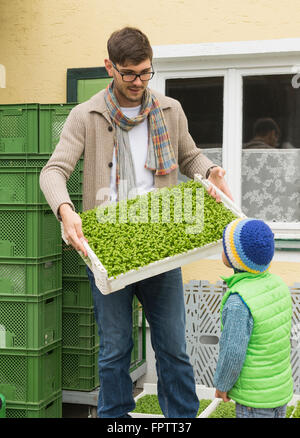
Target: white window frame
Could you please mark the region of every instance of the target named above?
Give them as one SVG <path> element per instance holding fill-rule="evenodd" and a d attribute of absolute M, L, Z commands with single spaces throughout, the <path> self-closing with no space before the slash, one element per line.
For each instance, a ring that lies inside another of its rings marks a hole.
<path fill-rule="evenodd" d="M 167 79 L 182 78 L 211 77 L 224 76 L 223 133 L 222 158 L 228 184 L 237 205 L 241 208 L 241 170 L 242 152 L 241 148 L 242 140 L 242 111 L 243 97 L 242 92 L 243 76 L 259 75 L 300 74 L 300 38 L 291 39 L 218 43 L 156 46 L 153 47 L 154 55 L 153 64 L 156 73 L 151 82 L 151 87 L 165 95 L 165 84 Z M 277 238 L 300 239 L 300 223 L 271 222 L 270 224 Z"/>

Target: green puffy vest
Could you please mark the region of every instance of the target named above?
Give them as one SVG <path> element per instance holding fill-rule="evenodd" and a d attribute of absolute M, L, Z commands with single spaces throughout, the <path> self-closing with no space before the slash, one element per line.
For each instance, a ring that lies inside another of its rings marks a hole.
<path fill-rule="evenodd" d="M 268 272 L 260 274 L 254 274 L 243 272 L 224 279 L 229 288 L 222 299 L 220 311 L 221 317 L 221 326 L 223 330 L 222 317 L 223 306 L 231 293 L 238 293 L 247 305 L 254 320 L 254 324 L 242 370 L 238 379 L 228 394 L 230 398 L 243 405 L 260 408 L 272 408 L 284 405 L 290 401 L 293 395 L 293 384 L 290 360 L 290 336 L 292 312 L 292 303 L 289 289 L 283 281 L 277 276 Z"/>

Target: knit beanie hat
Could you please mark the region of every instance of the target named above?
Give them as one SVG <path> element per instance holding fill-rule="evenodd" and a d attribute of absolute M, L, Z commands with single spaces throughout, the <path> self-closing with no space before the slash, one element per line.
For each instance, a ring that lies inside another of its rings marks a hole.
<path fill-rule="evenodd" d="M 225 254 L 232 268 L 239 271 L 247 271 L 253 273 L 261 273 L 267 270 L 269 267 L 274 254 L 274 234 L 268 225 L 261 220 L 246 218 L 238 218 L 226 226 L 223 232 L 223 246 Z"/>

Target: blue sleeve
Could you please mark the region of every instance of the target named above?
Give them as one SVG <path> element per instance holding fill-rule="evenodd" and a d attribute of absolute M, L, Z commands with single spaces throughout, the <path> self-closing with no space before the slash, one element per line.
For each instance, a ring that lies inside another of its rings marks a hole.
<path fill-rule="evenodd" d="M 233 387 L 239 376 L 245 359 L 248 345 L 253 327 L 253 319 L 249 309 L 241 297 L 237 294 L 231 294 L 225 304 L 222 315 L 223 326 L 223 330 L 220 337 L 219 346 L 219 356 L 214 377 L 214 387 L 220 391 L 227 392 Z"/>

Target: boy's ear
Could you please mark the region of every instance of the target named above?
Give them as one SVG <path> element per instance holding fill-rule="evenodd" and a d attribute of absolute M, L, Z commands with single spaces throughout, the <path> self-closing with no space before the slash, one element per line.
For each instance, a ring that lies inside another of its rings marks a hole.
<path fill-rule="evenodd" d="M 222 252 L 222 260 L 225 266 L 230 267 L 228 268 L 232 268 L 232 267 L 229 262 L 227 258 L 224 249 Z"/>

